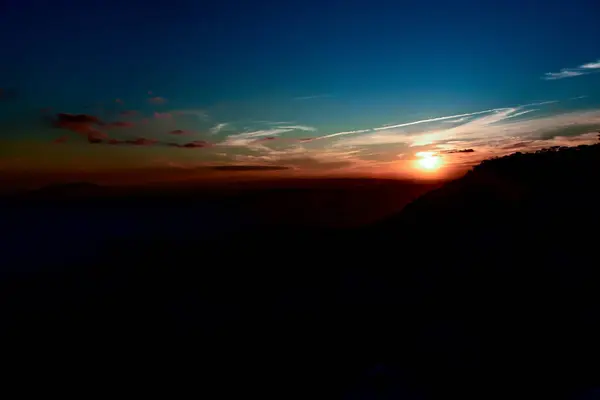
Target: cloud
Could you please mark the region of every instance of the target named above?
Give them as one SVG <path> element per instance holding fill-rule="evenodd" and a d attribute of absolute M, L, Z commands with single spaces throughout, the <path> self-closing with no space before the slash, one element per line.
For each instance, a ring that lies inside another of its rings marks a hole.
<path fill-rule="evenodd" d="M 555 80 L 573 77 L 584 75 L 594 72 L 595 69 L 600 69 L 600 60 L 597 61 L 586 63 L 574 68 L 564 68 L 557 72 L 551 72 L 545 73 L 542 77 L 542 79 L 547 80 Z"/>
<path fill-rule="evenodd" d="M 503 149 L 509 150 L 516 149 L 524 148 L 528 146 L 534 141 L 530 140 L 527 140 L 529 141 L 519 141 L 514 143 L 510 143 L 505 145 L 499 146 Z"/>
<path fill-rule="evenodd" d="M 197 140 L 199 141 L 195 141 L 183 144 L 184 145 L 178 145 L 178 147 L 187 148 L 200 148 L 209 147 L 210 145 L 211 144 L 207 142 L 202 140 Z"/>
<path fill-rule="evenodd" d="M 562 69 L 560 72 L 556 72 L 556 73 L 551 72 L 545 73 L 542 79 L 549 80 L 555 80 L 567 78 L 584 75 L 587 73 L 575 70 Z"/>
<path fill-rule="evenodd" d="M 580 66 L 580 68 L 585 69 L 600 69 L 600 60 L 597 60 L 597 61 L 589 63 L 584 64 Z"/>
<path fill-rule="evenodd" d="M 363 130 L 344 131 L 331 134 L 319 137 L 315 137 L 314 140 L 317 140 L 330 138 L 338 136 L 342 136 L 345 135 L 362 133 L 371 131 L 371 129 L 361 129 Z"/>
<path fill-rule="evenodd" d="M 147 99 L 150 104 L 158 105 L 165 104 L 167 101 L 167 99 L 163 97 L 157 96 Z"/>
<path fill-rule="evenodd" d="M 331 95 L 329 94 L 316 94 L 318 95 L 314 95 L 295 97 L 294 100 L 309 100 L 322 98 L 331 97 Z"/>
<path fill-rule="evenodd" d="M 458 119 L 452 120 L 445 120 L 441 122 L 445 123 L 458 123 L 466 121 L 470 118 L 467 117 L 463 117 Z"/>
<path fill-rule="evenodd" d="M 273 137 L 277 136 L 282 133 L 292 131 L 292 129 L 287 129 L 278 128 L 274 129 L 271 129 L 248 132 L 238 134 L 230 135 L 223 141 L 216 144 L 220 146 L 225 146 L 257 148 L 261 149 L 265 147 L 258 143 L 262 138 L 267 137 Z"/>
<path fill-rule="evenodd" d="M 450 150 L 447 150 L 440 152 L 445 154 L 464 153 L 472 153 L 476 151 L 473 149 L 454 149 Z"/>
<path fill-rule="evenodd" d="M 97 131 L 89 131 L 87 135 L 87 139 L 90 144 L 95 144 L 102 143 L 104 139 L 108 139 L 108 136 L 104 133 Z"/>
<path fill-rule="evenodd" d="M 59 123 L 80 123 L 97 124 L 101 123 L 99 118 L 91 115 L 83 114 L 58 113 L 56 116 Z"/>
<path fill-rule="evenodd" d="M 529 109 L 531 110 L 527 110 L 519 112 L 514 113 L 506 117 L 505 119 L 518 117 L 519 116 L 530 113 L 531 112 L 538 111 L 538 109 Z"/>
<path fill-rule="evenodd" d="M 282 133 L 288 132 L 293 130 L 294 129 L 284 128 L 277 128 L 275 129 L 261 130 L 243 133 L 229 136 L 230 137 L 237 137 L 254 138 L 268 136 L 276 136 Z"/>
<path fill-rule="evenodd" d="M 210 133 L 213 134 L 217 134 L 229 125 L 228 123 L 220 123 L 210 128 Z"/>
<path fill-rule="evenodd" d="M 546 101 L 530 103 L 517 106 L 522 108 L 525 107 L 536 106 L 552 104 L 560 102 L 557 100 L 553 100 L 549 101 Z"/>
<path fill-rule="evenodd" d="M 292 121 L 266 121 L 263 120 L 259 121 L 254 121 L 258 123 L 263 123 L 271 125 L 280 125 L 293 124 L 296 122 Z"/>
<path fill-rule="evenodd" d="M 155 119 L 168 119 L 172 118 L 172 114 L 167 112 L 164 113 L 154 112 L 154 114 L 153 114 Z"/>
<path fill-rule="evenodd" d="M 149 146 L 154 144 L 158 141 L 154 139 L 140 138 L 136 138 L 136 139 L 131 140 L 127 140 L 123 143 L 130 144 L 140 146 Z"/>
<path fill-rule="evenodd" d="M 466 117 L 483 114 L 496 112 L 499 111 L 508 110 L 505 108 L 501 108 L 499 109 L 494 109 L 486 110 L 470 113 L 455 115 L 451 116 L 439 117 L 421 120 L 399 124 L 393 125 L 389 125 L 371 129 L 375 131 L 387 130 L 402 127 L 426 123 L 442 121 L 455 118 Z"/>
<path fill-rule="evenodd" d="M 109 127 L 133 127 L 134 125 L 134 123 L 133 122 L 121 121 L 117 121 L 108 124 Z"/>
<path fill-rule="evenodd" d="M 125 111 L 120 111 L 119 114 L 123 116 L 132 116 L 137 115 L 138 112 L 135 110 L 123 110 Z"/>
<path fill-rule="evenodd" d="M 340 132 L 327 135 L 315 138 L 315 140 L 325 139 L 345 135 L 363 133 L 373 131 L 377 131 L 388 130 L 397 128 L 440 121 L 442 121 L 459 118 L 494 112 L 503 110 L 507 109 L 499 108 L 501 109 L 492 109 L 463 114 L 448 116 L 438 117 L 421 120 L 398 124 L 392 125 L 386 125 L 379 127 L 368 129 L 349 131 Z"/>
<path fill-rule="evenodd" d="M 233 171 L 237 172 L 250 171 L 273 171 L 288 170 L 289 168 L 284 166 L 266 165 L 225 165 L 221 166 L 214 166 L 208 168 L 218 171 Z"/>
<path fill-rule="evenodd" d="M 291 126 L 280 126 L 277 128 L 284 129 L 298 130 L 307 131 L 316 131 L 317 129 L 313 127 L 300 125 L 295 125 Z"/>
<path fill-rule="evenodd" d="M 369 133 L 339 140 L 333 143 L 332 147 L 347 147 L 392 144 L 403 144 L 409 146 L 423 146 L 447 143 L 451 141 L 462 141 L 464 146 L 472 147 L 474 143 L 488 143 L 509 137 L 518 138 L 536 138 L 553 131 L 592 129 L 600 126 L 600 111 L 578 112 L 540 118 L 518 119 L 514 120 L 516 116 L 523 115 L 534 110 L 527 110 L 517 107 L 498 110 L 468 121 L 463 124 L 449 128 L 436 126 L 426 126 L 423 131 L 410 133 L 397 129 L 378 131 L 370 131 Z"/>
<path fill-rule="evenodd" d="M 179 129 L 175 130 L 173 130 L 169 132 L 169 134 L 176 135 L 182 135 L 186 134 L 186 131 Z"/>
<path fill-rule="evenodd" d="M 104 126 L 105 124 L 99 118 L 92 115 L 80 114 L 58 113 L 55 120 L 52 120 L 52 123 L 55 127 L 68 130 L 87 137 L 90 143 L 98 143 L 99 138 L 104 138 L 106 135 L 99 131 L 95 126 Z"/>
<path fill-rule="evenodd" d="M 363 165 L 367 162 L 356 157 L 362 151 L 356 150 L 313 149 L 309 150 L 300 145 L 296 145 L 282 150 L 277 150 L 266 148 L 260 155 L 247 155 L 241 154 L 233 156 L 237 162 L 265 164 L 283 166 L 295 169 L 323 169 L 330 170 L 359 165 Z"/>

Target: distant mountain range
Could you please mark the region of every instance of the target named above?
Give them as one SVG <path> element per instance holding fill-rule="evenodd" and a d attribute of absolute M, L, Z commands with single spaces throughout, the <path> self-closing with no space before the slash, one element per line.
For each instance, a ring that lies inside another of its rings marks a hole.
<path fill-rule="evenodd" d="M 57 255 L 81 250 L 76 262 L 30 272 L 18 271 L 0 281 L 0 311 L 7 343 L 24 343 L 30 348 L 49 342 L 63 360 L 80 353 L 82 346 L 93 343 L 82 365 L 129 354 L 133 360 L 125 366 L 112 364 L 113 371 L 134 369 L 148 379 L 193 372 L 199 385 L 218 388 L 222 393 L 251 388 L 274 391 L 276 386 L 302 394 L 321 393 L 333 398 L 492 398 L 577 398 L 599 386 L 600 286 L 597 279 L 600 184 L 600 145 L 549 149 L 484 161 L 465 176 L 426 193 L 397 213 L 388 208 L 380 220 L 349 227 L 295 223 L 253 225 L 226 235 L 196 235 L 207 219 L 216 227 L 221 224 L 214 211 L 193 219 L 203 208 L 186 208 L 200 197 L 189 195 L 190 204 L 174 198 L 142 202 L 143 196 L 118 203 L 138 211 L 134 220 L 126 211 L 111 219 L 111 214 L 82 206 L 66 225 L 63 213 L 50 222 L 40 216 L 56 215 L 54 206 L 28 219 L 41 202 L 14 219 L 6 231 L 23 234 L 9 246 L 43 257 L 44 240 L 59 244 Z M 376 199 L 390 193 L 385 181 L 366 183 L 330 183 L 319 189 L 310 208 L 324 215 L 337 212 L 341 199 L 364 190 L 351 210 L 377 206 Z M 264 190 L 212 203 L 241 209 L 252 201 L 255 212 L 259 203 L 312 198 L 302 190 L 290 188 Z M 88 222 L 92 214 L 106 224 L 100 236 Z M 179 229 L 184 235 L 153 235 Z M 30 236 L 40 226 L 47 226 L 42 235 Z M 131 220 L 144 228 L 129 231 Z M 66 190 L 95 189 L 84 184 Z M 155 210 L 166 207 L 162 218 Z M 103 200 L 95 205 L 113 206 Z"/>

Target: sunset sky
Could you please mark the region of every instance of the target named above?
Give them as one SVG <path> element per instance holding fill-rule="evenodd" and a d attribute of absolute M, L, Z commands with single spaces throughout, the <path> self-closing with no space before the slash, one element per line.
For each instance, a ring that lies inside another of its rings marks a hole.
<path fill-rule="evenodd" d="M 0 5 L 0 170 L 3 174 L 120 173 L 127 170 L 159 180 L 191 171 L 202 176 L 222 176 L 233 173 L 252 174 L 443 177 L 464 171 L 476 162 L 489 157 L 557 145 L 597 143 L 600 126 L 600 26 L 598 1 L 575 0 L 560 6 L 548 1 L 511 0 L 500 3 L 473 1 L 390 2 L 366 1 L 239 2 L 157 1 L 109 1 L 97 2 L 10 0 Z"/>

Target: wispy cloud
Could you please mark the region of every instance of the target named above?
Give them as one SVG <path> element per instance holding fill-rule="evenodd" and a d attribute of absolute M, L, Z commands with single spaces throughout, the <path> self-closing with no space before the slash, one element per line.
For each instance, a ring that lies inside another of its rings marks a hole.
<path fill-rule="evenodd" d="M 253 163 L 277 165 L 281 165 L 295 169 L 300 169 L 323 168 L 329 170 L 354 166 L 359 165 L 363 165 L 368 162 L 357 157 L 361 150 L 312 149 L 314 150 L 309 150 L 300 145 L 296 145 L 283 150 L 266 149 L 260 155 L 237 155 L 234 157 L 236 161 L 247 163 Z"/>
<path fill-rule="evenodd" d="M 557 80 L 567 78 L 584 75 L 588 73 L 576 70 L 563 69 L 559 72 L 554 73 L 552 72 L 545 73 L 543 79 L 548 80 Z"/>
<path fill-rule="evenodd" d="M 529 103 L 527 104 L 517 106 L 519 107 L 523 107 L 538 106 L 552 104 L 560 102 L 557 100 L 551 100 L 549 101 L 545 101 Z"/>
<path fill-rule="evenodd" d="M 314 138 L 313 140 L 317 140 L 330 138 L 338 136 L 339 136 L 362 133 L 371 131 L 371 129 L 361 129 L 363 130 L 359 130 L 347 131 L 339 132 L 323 136 Z"/>
<path fill-rule="evenodd" d="M 291 126 L 280 126 L 277 128 L 284 129 L 298 130 L 307 131 L 316 131 L 317 129 L 313 127 L 300 125 L 295 125 Z"/>
<path fill-rule="evenodd" d="M 284 166 L 262 165 L 224 165 L 222 166 L 218 166 L 210 167 L 211 169 L 219 171 L 232 171 L 236 172 L 253 171 L 276 171 L 285 170 L 289 168 Z"/>
<path fill-rule="evenodd" d="M 595 69 L 600 69 L 600 60 L 592 62 L 583 64 L 577 67 L 573 68 L 564 68 L 557 72 L 548 72 L 543 75 L 541 79 L 548 80 L 556 80 L 579 76 L 588 74 L 594 72 Z"/>
<path fill-rule="evenodd" d="M 597 60 L 597 61 L 589 63 L 584 64 L 579 68 L 586 69 L 600 69 L 600 60 Z"/>
<path fill-rule="evenodd" d="M 210 133 L 213 134 L 217 134 L 229 125 L 228 123 L 220 123 L 210 128 Z"/>
<path fill-rule="evenodd" d="M 519 116 L 530 113 L 531 112 L 538 111 L 538 109 L 529 109 L 531 110 L 526 110 L 518 112 L 516 112 L 506 117 L 505 119 L 518 117 Z"/>
<path fill-rule="evenodd" d="M 463 117 L 458 119 L 452 120 L 446 120 L 442 122 L 446 123 L 458 123 L 467 121 L 470 118 L 466 117 Z"/>
<path fill-rule="evenodd" d="M 425 146 L 446 143 L 450 141 L 463 141 L 462 146 L 470 146 L 483 143 L 488 143 L 505 138 L 532 138 L 538 138 L 542 135 L 552 131 L 559 131 L 566 128 L 589 127 L 600 126 L 600 111 L 582 112 L 557 115 L 541 118 L 518 119 L 513 121 L 515 117 L 534 112 L 536 110 L 525 110 L 516 107 L 514 108 L 500 109 L 455 127 L 445 128 L 438 125 L 420 132 L 407 133 L 398 128 L 384 131 L 373 131 L 369 133 L 339 140 L 332 145 L 336 147 L 343 147 L 364 146 L 388 144 L 403 144 L 409 146 Z"/>
<path fill-rule="evenodd" d="M 165 104 L 167 101 L 167 99 L 163 97 L 157 96 L 156 97 L 152 97 L 148 99 L 148 101 L 150 104 L 159 105 Z"/>
<path fill-rule="evenodd" d="M 230 135 L 223 141 L 216 144 L 219 146 L 244 147 L 259 149 L 263 149 L 267 147 L 259 143 L 266 137 L 274 137 L 286 132 L 292 131 L 294 129 L 287 129 L 278 128 L 272 129 L 261 130 Z"/>
<path fill-rule="evenodd" d="M 313 95 L 296 97 L 295 96 L 294 100 L 307 100 L 316 99 L 330 97 L 332 96 L 329 94 L 315 94 L 317 95 Z"/>
<path fill-rule="evenodd" d="M 229 138 L 255 138 L 267 136 L 276 136 L 282 133 L 288 132 L 294 130 L 287 128 L 278 128 L 274 129 L 260 130 L 250 132 L 246 132 L 233 135 L 230 135 Z"/>
<path fill-rule="evenodd" d="M 387 125 L 379 127 L 368 129 L 349 131 L 339 132 L 315 138 L 315 140 L 320 139 L 325 139 L 345 135 L 356 134 L 363 133 L 371 131 L 377 131 L 388 130 L 403 127 L 434 122 L 442 121 L 477 115 L 482 114 L 491 113 L 497 111 L 504 110 L 506 109 L 491 109 L 489 110 L 477 111 L 477 112 L 461 114 L 449 116 L 438 117 L 409 122 L 399 124 L 391 125 Z"/>

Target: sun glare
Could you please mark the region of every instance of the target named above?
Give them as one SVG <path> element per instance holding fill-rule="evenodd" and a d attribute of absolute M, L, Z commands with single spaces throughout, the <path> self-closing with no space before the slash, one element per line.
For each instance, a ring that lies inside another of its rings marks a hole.
<path fill-rule="evenodd" d="M 415 155 L 420 158 L 416 161 L 419 168 L 425 170 L 432 171 L 436 170 L 440 167 L 441 163 L 441 157 L 437 156 L 434 152 L 420 152 Z"/>

